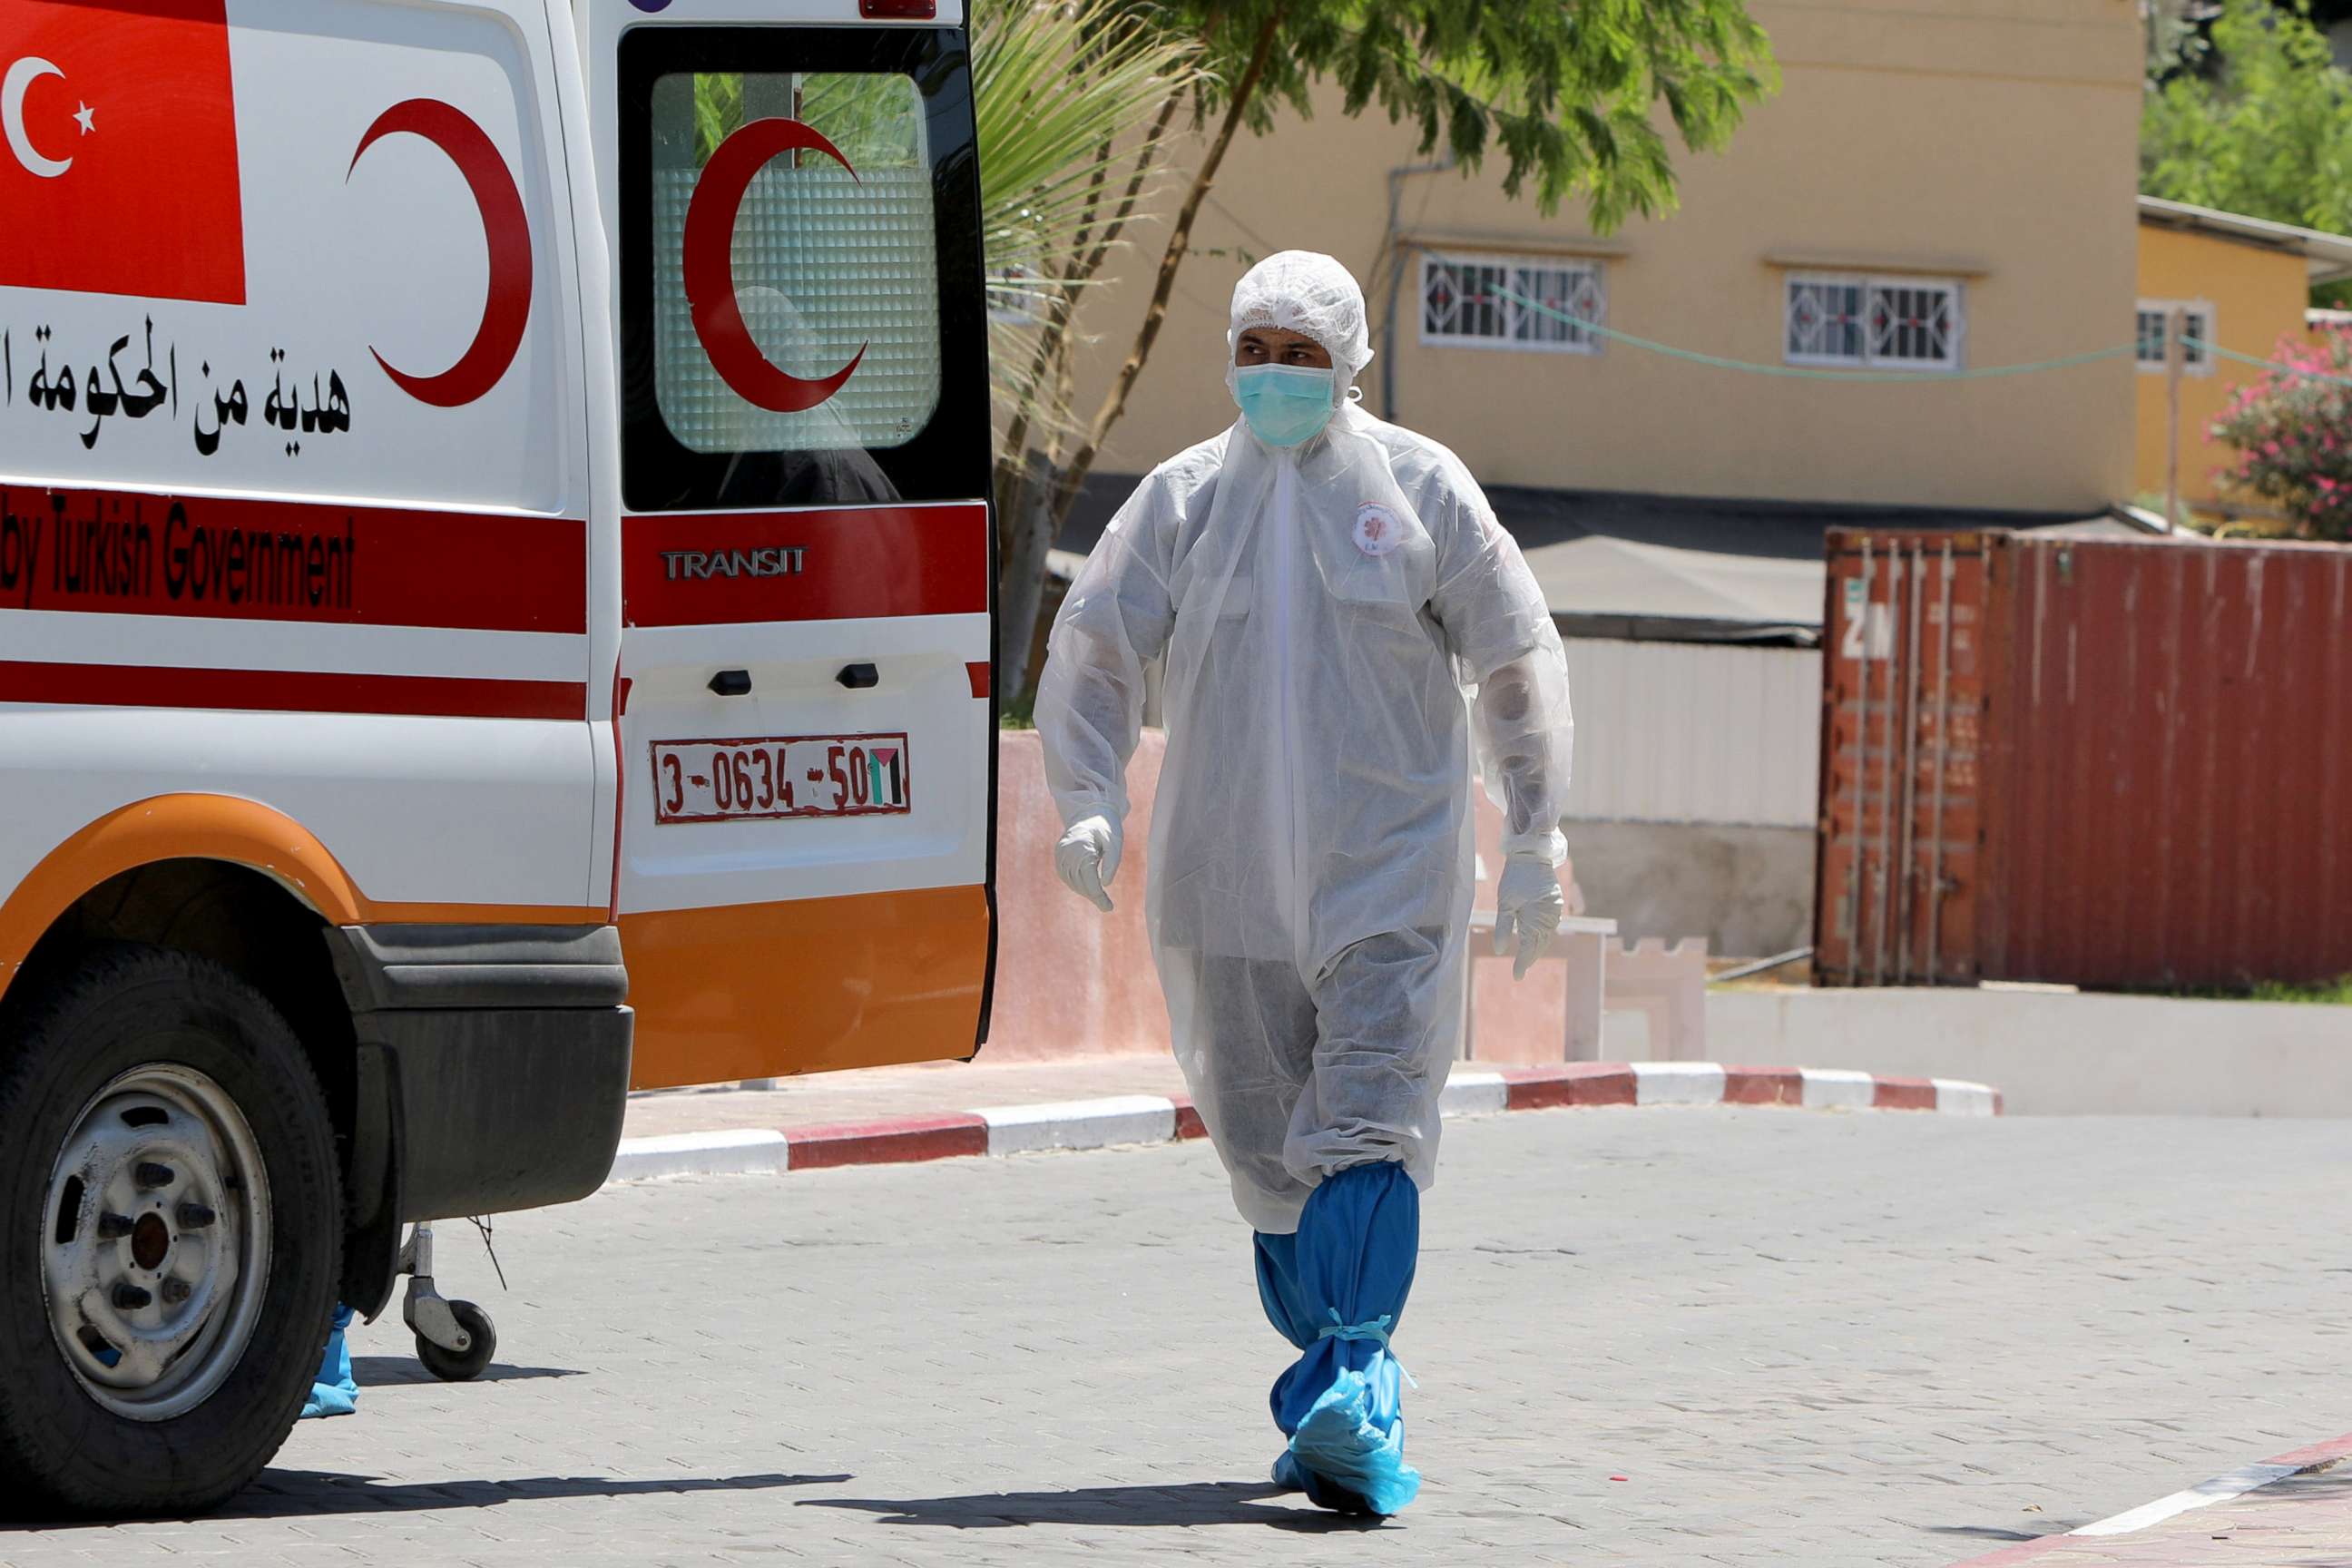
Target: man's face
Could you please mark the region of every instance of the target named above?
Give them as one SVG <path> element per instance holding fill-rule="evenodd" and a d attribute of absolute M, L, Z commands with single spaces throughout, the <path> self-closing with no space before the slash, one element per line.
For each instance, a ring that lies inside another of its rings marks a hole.
<path fill-rule="evenodd" d="M 1328 352 L 1313 339 L 1302 333 L 1274 327 L 1257 326 L 1245 329 L 1236 339 L 1234 363 L 1239 368 L 1271 364 L 1303 368 L 1329 369 L 1333 363 Z"/>

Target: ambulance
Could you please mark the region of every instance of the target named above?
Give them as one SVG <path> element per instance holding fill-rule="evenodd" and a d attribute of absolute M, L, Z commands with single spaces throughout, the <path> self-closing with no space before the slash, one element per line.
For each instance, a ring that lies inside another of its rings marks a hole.
<path fill-rule="evenodd" d="M 270 1460 L 305 1400 L 337 1302 L 373 1318 L 392 1300 L 410 1226 L 577 1200 L 608 1174 L 629 1089 L 971 1056 L 985 1037 L 993 956 L 992 530 L 980 214 L 968 38 L 960 0 L 0 0 L 0 1493 L 35 1511 L 185 1512 L 225 1500 Z M 491 1325 L 417 1279 L 406 1312 L 435 1370 L 463 1376 L 488 1357 Z"/>

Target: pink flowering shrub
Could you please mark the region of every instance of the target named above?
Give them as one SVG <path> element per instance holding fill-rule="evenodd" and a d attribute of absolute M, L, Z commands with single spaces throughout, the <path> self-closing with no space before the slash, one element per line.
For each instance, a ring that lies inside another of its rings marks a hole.
<path fill-rule="evenodd" d="M 2230 489 L 2278 508 L 2297 521 L 2306 535 L 2333 540 L 2352 539 L 2352 330 L 2333 328 L 2318 346 L 2292 337 L 2282 340 L 2273 358 L 2292 369 L 2271 371 L 2240 387 L 2210 428 L 2210 437 L 2236 447 L 2236 460 L 2221 472 Z"/>

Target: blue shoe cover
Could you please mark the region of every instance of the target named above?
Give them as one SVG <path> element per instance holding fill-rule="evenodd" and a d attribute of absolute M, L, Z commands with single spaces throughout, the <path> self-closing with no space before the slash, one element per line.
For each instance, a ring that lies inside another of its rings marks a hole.
<path fill-rule="evenodd" d="M 1416 1498 L 1422 1481 L 1419 1472 L 1402 1462 L 1403 1423 L 1396 1419 L 1385 1432 L 1372 1419 L 1376 1389 L 1361 1372 L 1345 1371 L 1316 1402 L 1292 1438 L 1290 1447 L 1310 1499 L 1323 1506 L 1386 1517 L 1399 1512 Z"/>
<path fill-rule="evenodd" d="M 352 1309 L 339 1304 L 332 1320 L 331 1332 L 310 1396 L 297 1419 L 321 1418 L 354 1414 L 358 1391 L 345 1335 L 354 1314 Z"/>
<path fill-rule="evenodd" d="M 1272 1468 L 1271 1478 L 1272 1484 L 1283 1492 L 1302 1492 L 1307 1490 L 1307 1484 L 1299 1470 L 1296 1458 L 1286 1448 L 1276 1458 Z"/>
<path fill-rule="evenodd" d="M 355 1414 L 355 1391 L 333 1384 L 314 1383 L 310 1395 L 297 1419 L 322 1418 Z"/>

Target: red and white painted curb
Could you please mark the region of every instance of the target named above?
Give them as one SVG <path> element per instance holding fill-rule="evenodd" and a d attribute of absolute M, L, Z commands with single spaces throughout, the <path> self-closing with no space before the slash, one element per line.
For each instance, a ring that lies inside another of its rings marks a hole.
<path fill-rule="evenodd" d="M 2045 1536 L 1955 1564 L 1953 1568 L 2003 1568 L 2053 1554 L 2083 1539 L 2127 1535 L 2147 1529 L 2185 1512 L 2231 1501 L 2294 1475 L 2329 1468 L 2352 1457 L 2352 1434 L 2240 1468 L 2151 1502 L 2066 1532 Z"/>
<path fill-rule="evenodd" d="M 692 1174 L 764 1173 L 806 1169 L 1155 1143 L 1203 1137 L 1206 1131 L 1192 1102 L 1181 1097 L 1129 1096 L 890 1119 L 874 1122 L 773 1130 L 738 1130 L 623 1139 L 608 1182 Z M 1440 1103 L 1446 1117 L 1566 1107 L 1735 1105 L 1920 1111 L 1968 1116 L 2000 1115 L 2000 1093 L 1987 1085 L 1957 1080 L 1875 1077 L 1861 1072 L 1669 1062 L 1583 1064 L 1453 1072 Z"/>

